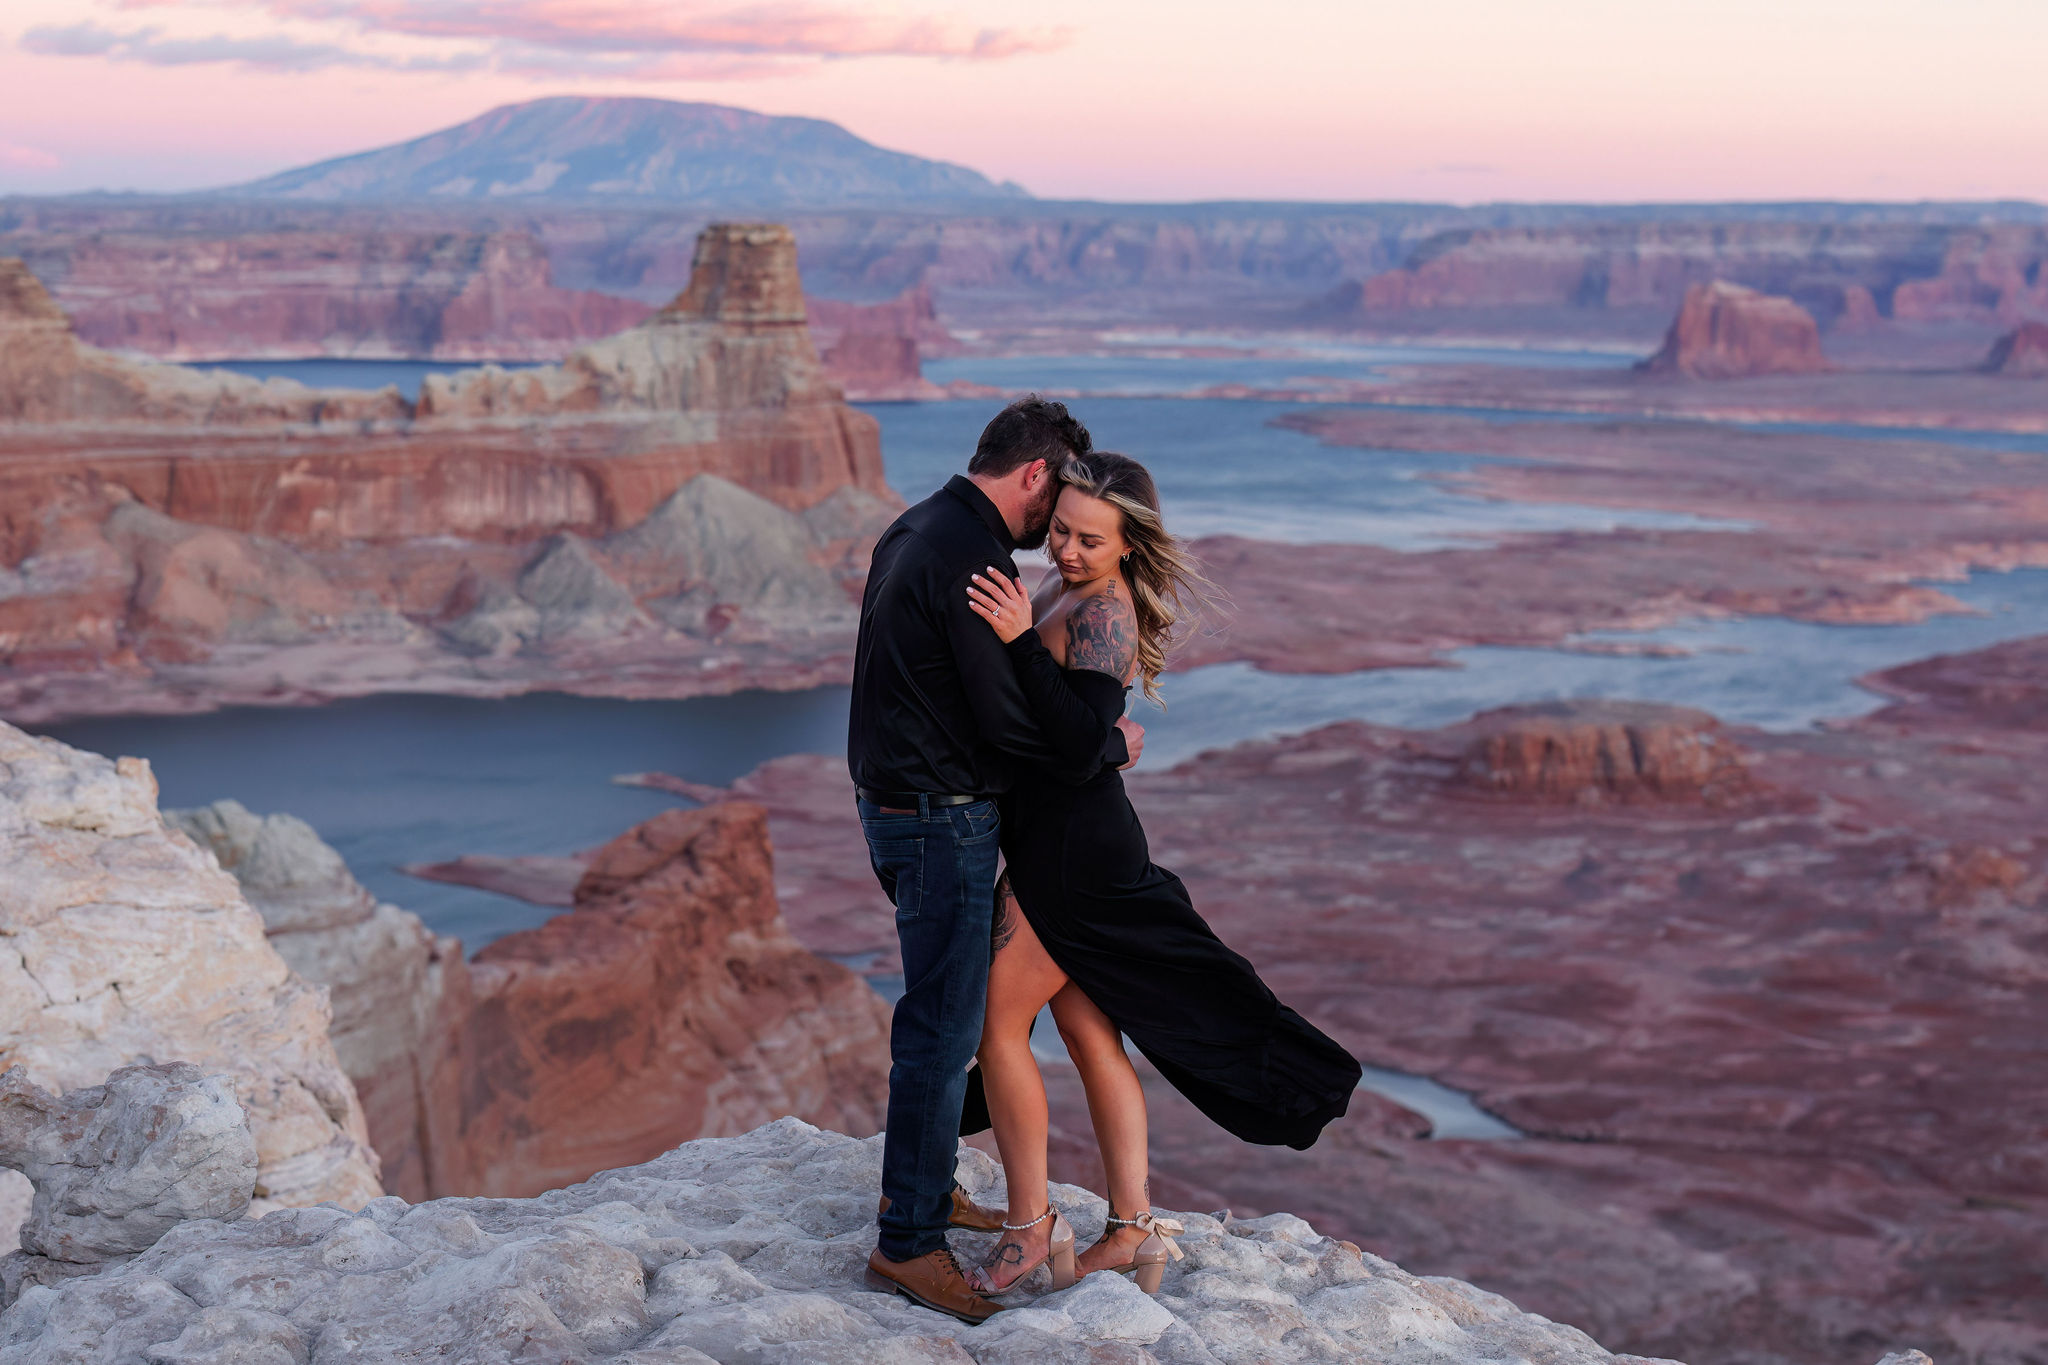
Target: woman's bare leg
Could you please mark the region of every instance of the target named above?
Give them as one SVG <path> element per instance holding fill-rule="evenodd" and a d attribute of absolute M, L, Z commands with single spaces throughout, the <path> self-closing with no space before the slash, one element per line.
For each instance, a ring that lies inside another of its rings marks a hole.
<path fill-rule="evenodd" d="M 1116 1027 L 1078 987 L 1069 981 L 1051 1000 L 1055 1021 L 1081 1076 L 1108 1183 L 1109 1210 L 1117 1217 L 1134 1218 L 1149 1209 L 1147 1110 L 1142 1088 Z M 1126 1264 L 1148 1234 L 1130 1227 L 1110 1227 L 1098 1242 L 1079 1255 L 1080 1273 Z"/>
<path fill-rule="evenodd" d="M 1066 977 L 1052 961 L 1019 909 L 1005 877 L 997 887 L 996 925 L 985 1028 L 978 1056 L 990 1115 L 1006 1175 L 1009 1224 L 1023 1224 L 1046 1212 L 1049 1202 L 1047 1183 L 1047 1102 L 1043 1081 L 1029 1044 L 1030 1025 L 1040 1009 L 1066 984 Z M 1018 1267 L 1029 1265 L 1046 1253 L 1052 1224 L 1048 1218 L 1021 1232 L 1006 1232 L 984 1267 L 999 1289 L 1015 1282 Z"/>

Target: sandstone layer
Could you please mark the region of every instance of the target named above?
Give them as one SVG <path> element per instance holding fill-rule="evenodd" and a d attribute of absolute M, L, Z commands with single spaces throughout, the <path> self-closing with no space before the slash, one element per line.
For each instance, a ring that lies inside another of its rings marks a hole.
<path fill-rule="evenodd" d="M 352 1207 L 381 1193 L 361 1107 L 329 1041 L 326 993 L 296 974 L 265 940 L 261 918 L 211 856 L 165 826 L 157 811 L 155 781 L 142 760 L 101 758 L 0 725 L 0 1060 L 0 1066 L 25 1068 L 27 1080 L 56 1093 L 96 1086 L 121 1067 L 146 1061 L 183 1062 L 230 1076 L 255 1138 L 259 1167 L 254 1193 L 258 1209 L 333 1200 Z"/>
<path fill-rule="evenodd" d="M 413 230 L 386 228 L 361 231 L 255 230 L 222 236 L 113 230 L 30 251 L 84 340 L 96 346 L 179 361 L 307 357 L 555 360 L 579 343 L 635 326 L 652 311 L 648 304 L 599 291 L 558 288 L 543 243 L 520 230 Z"/>
<path fill-rule="evenodd" d="M 1307 321 L 1386 334 L 1601 339 L 1653 344 L 1690 286 L 1719 278 L 1793 298 L 1830 328 L 1869 299 L 1865 329 L 1903 340 L 1958 338 L 1977 356 L 1999 330 L 2048 314 L 2041 267 L 2048 245 L 2038 208 L 2024 205 L 1572 206 L 1524 205 L 1082 205 L 1019 203 L 1001 208 L 790 213 L 813 291 L 838 299 L 885 299 L 925 284 L 955 330 L 1031 345 L 1047 326 L 1295 329 Z M 329 207 L 271 201 L 82 202 L 0 200 L 0 254 L 26 255 L 69 310 L 96 318 L 94 340 L 162 331 L 156 319 L 189 298 L 194 311 L 273 319 L 270 337 L 319 355 L 327 328 L 359 354 L 417 354 L 434 318 L 475 273 L 488 241 L 541 242 L 558 292 L 600 291 L 659 306 L 691 258 L 694 235 L 717 215 L 704 211 L 522 205 Z M 176 312 L 179 330 L 212 325 Z M 513 351 L 482 349 L 465 354 L 509 359 Z M 425 322 L 400 304 L 418 298 Z"/>
<path fill-rule="evenodd" d="M 389 1191 L 410 1199 L 444 1195 L 526 1195 L 654 1156 L 683 1139 L 736 1133 L 786 1113 L 860 1134 L 879 1128 L 886 1098 L 888 1010 L 854 974 L 799 947 L 781 919 L 764 816 L 752 805 L 662 815 L 578 861 L 558 902 L 574 908 L 539 928 L 502 937 L 467 962 L 458 942 L 430 934 L 410 912 L 375 902 L 309 826 L 285 814 L 257 818 L 232 801 L 171 816 L 237 876 L 281 955 L 303 976 L 331 992 L 336 1050 L 360 1094 Z"/>
<path fill-rule="evenodd" d="M 254 1365 L 257 1361 L 450 1358 L 486 1365 L 524 1361 L 761 1365 L 1011 1365 L 1288 1365 L 1371 1359 L 1397 1365 L 1469 1365 L 1500 1360 L 1636 1365 L 1577 1330 L 1522 1311 L 1501 1297 L 1451 1279 L 1419 1277 L 1284 1213 L 1257 1220 L 1186 1212 L 1178 1260 L 1155 1299 L 1117 1275 L 1093 1275 L 1061 1293 L 1012 1295 L 1013 1308 L 972 1329 L 866 1287 L 861 1274 L 871 1244 L 881 1139 L 862 1142 L 786 1119 L 741 1136 L 688 1143 L 658 1158 L 529 1200 L 378 1200 L 356 1215 L 329 1208 L 282 1212 L 251 1223 L 186 1222 L 124 1267 L 28 1293 L 0 1318 L 0 1349 L 20 1365 L 51 1365 L 81 1359 Z M 1079 1189 L 1055 1190 L 1084 1238 L 1099 1231 L 1107 1205 Z M 959 1174 L 969 1190 L 1000 1199 L 1000 1170 L 981 1153 L 965 1150 Z M 1897 1356 L 1883 1365 L 1928 1365 L 1925 1356 Z M 956 1235 L 975 1252 L 988 1237 Z"/>
<path fill-rule="evenodd" d="M 1647 374 L 1718 380 L 1766 374 L 1797 374 L 1821 372 L 1831 368 L 1820 348 L 1818 328 L 1811 314 L 1789 298 L 1773 296 L 1719 280 L 1689 289 L 1659 351 L 1640 365 Z"/>
<path fill-rule="evenodd" d="M 1460 1088 L 1525 1134 L 1510 1142 L 1423 1140 L 1404 1111 L 1364 1102 L 1307 1154 L 1241 1146 L 1149 1076 L 1157 1187 L 1198 1206 L 1292 1210 L 1403 1263 L 1466 1278 L 1633 1351 L 1776 1364 L 1853 1357 L 1875 1341 L 1908 1341 L 1941 1356 L 2022 1365 L 2048 1347 L 2047 1111 L 2040 1086 L 2048 973 L 2048 814 L 2033 774 L 2048 757 L 2048 637 L 1908 666 L 1871 680 L 1898 703 L 1831 731 L 1779 736 L 1722 725 L 1700 712 L 1631 703 L 1577 702 L 1510 709 L 1430 733 L 1351 724 L 1218 752 L 1130 782 L 1157 860 L 1183 875 L 1204 915 L 1288 1001 L 1367 1061 Z M 805 942 L 885 972 L 894 946 L 892 910 L 860 866 L 843 765 L 824 757 L 778 759 L 733 788 L 768 807 L 794 930 Z M 1059 1178 L 1099 1180 L 1085 1107 L 1071 1073 L 1049 1067 Z M 641 782 L 711 800 L 721 792 L 642 775 Z"/>
<path fill-rule="evenodd" d="M 34 280 L 16 266 L 0 296 L 0 365 L 19 409 L 0 432 L 0 712 L 21 717 L 354 694 L 399 685 L 493 694 L 553 683 L 632 691 L 653 674 L 671 694 L 731 689 L 739 680 L 800 685 L 843 670 L 865 545 L 899 505 L 883 480 L 873 420 L 848 409 L 821 369 L 806 330 L 792 238 L 782 228 L 740 225 L 706 232 L 687 290 L 642 326 L 577 351 L 559 367 L 510 372 L 490 367 L 430 381 L 415 409 L 395 393 L 342 395 L 123 360 L 79 343 Z"/>

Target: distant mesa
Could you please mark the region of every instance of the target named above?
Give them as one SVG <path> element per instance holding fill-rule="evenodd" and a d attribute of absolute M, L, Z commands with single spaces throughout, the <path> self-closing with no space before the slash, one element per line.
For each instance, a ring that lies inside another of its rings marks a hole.
<path fill-rule="evenodd" d="M 651 99 L 562 96 L 502 106 L 467 122 L 413 140 L 299 168 L 226 190 L 233 196 L 311 201 L 562 202 L 597 201 L 774 208 L 1029 198 L 1021 186 L 995 183 L 972 169 L 877 147 L 834 123 L 816 119 L 770 116 L 728 106 Z"/>
<path fill-rule="evenodd" d="M 2002 336 L 1993 345 L 1982 368 L 1989 373 L 2027 377 L 2048 377 L 2048 323 L 2030 320 Z"/>
<path fill-rule="evenodd" d="M 1707 379 L 1726 379 L 1768 374 L 1822 373 L 1832 368 L 1821 350 L 1817 323 L 1812 315 L 1789 298 L 1769 295 L 1724 280 L 1690 286 L 1660 350 L 1636 368 L 1645 373 Z"/>

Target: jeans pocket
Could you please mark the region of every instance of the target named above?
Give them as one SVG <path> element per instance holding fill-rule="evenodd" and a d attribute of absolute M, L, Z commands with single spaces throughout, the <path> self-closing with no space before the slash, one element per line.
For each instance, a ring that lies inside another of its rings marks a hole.
<path fill-rule="evenodd" d="M 898 923 L 918 919 L 922 907 L 923 891 L 924 838 L 915 837 L 883 840 L 869 839 L 871 859 L 878 875 L 893 888 Z"/>

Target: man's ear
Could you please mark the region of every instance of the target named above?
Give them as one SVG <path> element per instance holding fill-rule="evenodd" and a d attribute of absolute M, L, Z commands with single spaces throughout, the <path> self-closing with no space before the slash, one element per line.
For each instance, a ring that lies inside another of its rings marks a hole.
<path fill-rule="evenodd" d="M 1041 458 L 1033 461 L 1024 466 L 1024 474 L 1023 487 L 1026 492 L 1034 492 L 1044 479 L 1049 476 L 1049 466 L 1047 461 Z"/>

